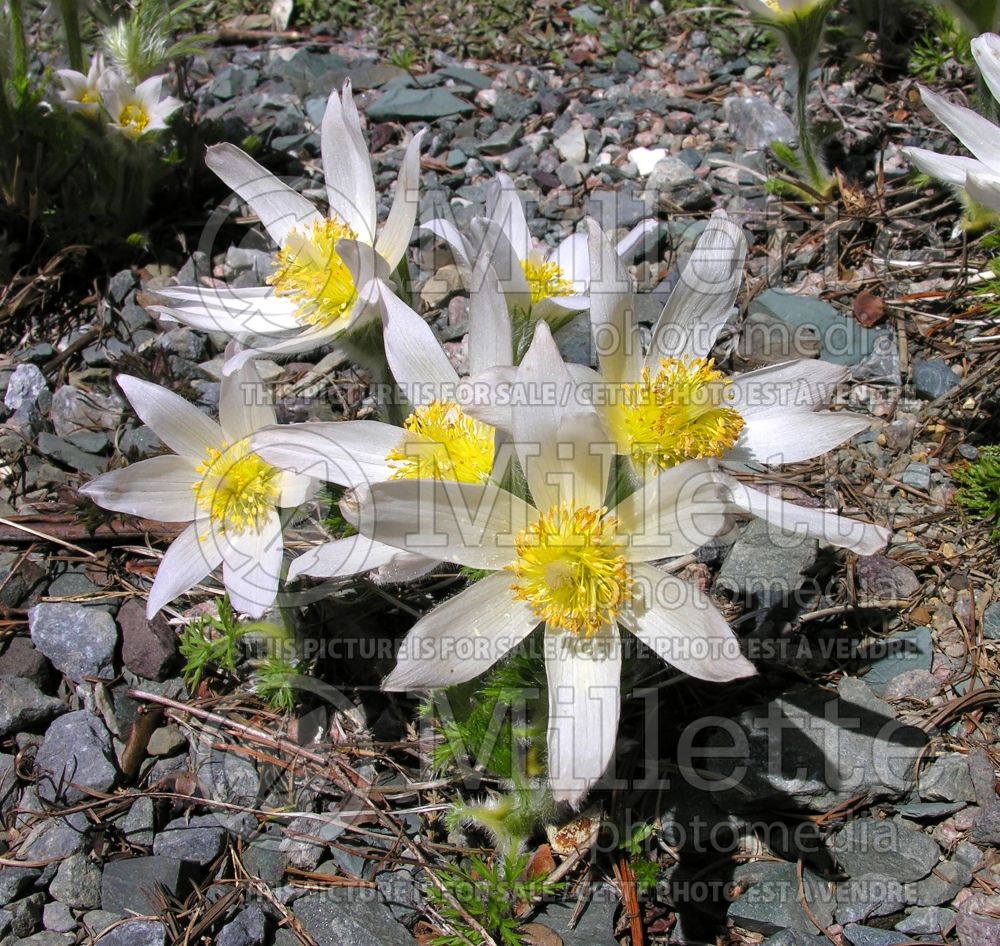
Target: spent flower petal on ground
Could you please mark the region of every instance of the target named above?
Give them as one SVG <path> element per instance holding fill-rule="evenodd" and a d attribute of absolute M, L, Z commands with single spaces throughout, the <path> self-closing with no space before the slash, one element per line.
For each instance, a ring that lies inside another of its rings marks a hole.
<path fill-rule="evenodd" d="M 930 176 L 964 190 L 975 201 L 1000 213 L 1000 127 L 971 109 L 951 102 L 921 85 L 920 92 L 924 103 L 941 123 L 971 152 L 973 156 L 945 155 L 923 148 L 904 148 L 904 152 L 919 169 Z M 1000 35 L 986 32 L 971 41 L 972 53 L 992 96 L 1000 102 Z"/>
<path fill-rule="evenodd" d="M 102 475 L 82 487 L 81 492 L 105 509 L 166 522 L 191 523 L 172 543 L 161 562 L 147 601 L 149 617 L 222 565 L 223 582 L 235 609 L 258 618 L 275 602 L 284 546 L 279 508 L 300 506 L 310 495 L 314 482 L 308 477 L 276 469 L 251 451 L 248 440 L 256 430 L 275 423 L 275 415 L 254 361 L 222 379 L 218 423 L 179 396 L 158 385 L 129 376 L 118 376 L 118 383 L 137 414 L 174 453 L 148 459 Z"/>
<path fill-rule="evenodd" d="M 722 210 L 714 213 L 653 329 L 649 350 L 643 355 L 636 315 L 636 301 L 629 277 L 599 224 L 589 221 L 592 263 L 591 318 L 599 360 L 605 393 L 598 397 L 603 423 L 619 454 L 628 457 L 641 480 L 686 460 L 712 458 L 727 463 L 787 464 L 818 457 L 871 426 L 870 418 L 850 413 L 816 410 L 848 374 L 848 368 L 815 360 L 792 361 L 729 377 L 715 367 L 710 353 L 732 310 L 741 281 L 746 242 L 741 229 Z M 721 473 L 738 509 L 780 526 L 867 554 L 884 546 L 889 534 L 879 527 L 790 504 L 754 490 Z"/>
<path fill-rule="evenodd" d="M 328 100 L 321 127 L 321 148 L 329 210 L 325 217 L 306 199 L 231 143 L 210 147 L 206 159 L 208 166 L 252 208 L 278 248 L 275 257 L 276 271 L 265 288 L 221 289 L 202 287 L 174 287 L 158 291 L 170 304 L 156 308 L 165 316 L 206 331 L 222 331 L 250 346 L 225 367 L 230 371 L 256 353 L 286 354 L 314 350 L 377 314 L 376 297 L 369 292 L 373 279 L 386 280 L 403 258 L 412 233 L 418 205 L 419 153 L 424 131 L 415 134 L 404 154 L 388 219 L 378 231 L 376 192 L 371 163 L 350 85 L 346 81 L 341 95 L 334 91 Z"/>
<path fill-rule="evenodd" d="M 353 497 L 353 519 L 362 534 L 390 545 L 492 572 L 418 620 L 397 656 L 397 667 L 382 685 L 389 691 L 447 686 L 477 677 L 543 622 L 549 697 L 549 777 L 556 799 L 578 803 L 610 762 L 618 726 L 621 665 L 620 627 L 630 631 L 672 665 L 703 680 L 724 681 L 753 674 L 754 668 L 739 652 L 738 641 L 724 618 L 701 591 L 647 563 L 692 552 L 726 527 L 727 515 L 713 473 L 704 460 L 682 464 L 654 479 L 610 510 L 605 504 L 612 457 L 603 440 L 595 412 L 575 401 L 575 382 L 563 364 L 547 324 L 540 321 L 515 383 L 541 396 L 514 412 L 513 439 L 532 499 L 531 503 L 492 482 L 464 483 L 428 480 L 389 481 L 358 488 Z"/>

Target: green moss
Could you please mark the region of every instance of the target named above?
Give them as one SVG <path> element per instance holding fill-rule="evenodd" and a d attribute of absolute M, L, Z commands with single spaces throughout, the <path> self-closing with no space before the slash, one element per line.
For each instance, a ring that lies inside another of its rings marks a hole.
<path fill-rule="evenodd" d="M 958 467 L 953 472 L 954 479 L 962 486 L 955 498 L 973 517 L 981 520 L 991 527 L 990 538 L 995 541 L 1000 540 L 1000 445 L 983 447 L 976 460 Z"/>

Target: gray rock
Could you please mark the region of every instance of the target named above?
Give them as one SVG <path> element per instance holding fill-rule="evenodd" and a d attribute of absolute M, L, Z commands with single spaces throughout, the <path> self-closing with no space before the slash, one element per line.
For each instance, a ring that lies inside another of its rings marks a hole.
<path fill-rule="evenodd" d="M 43 909 L 42 923 L 45 930 L 58 933 L 66 933 L 74 931 L 78 926 L 69 906 L 57 900 L 46 904 Z"/>
<path fill-rule="evenodd" d="M 252 904 L 239 914 L 235 919 L 220 930 L 215 942 L 217 946 L 263 946 L 266 935 L 265 915 L 259 906 Z"/>
<path fill-rule="evenodd" d="M 247 870 L 270 888 L 281 886 L 283 880 L 285 868 L 285 858 L 279 848 L 281 838 L 264 836 L 253 840 L 244 849 L 242 859 Z"/>
<path fill-rule="evenodd" d="M 485 155 L 498 155 L 507 153 L 520 144 L 524 134 L 524 127 L 521 123 L 518 122 L 502 126 L 490 135 L 480 146 L 479 150 Z"/>
<path fill-rule="evenodd" d="M 760 946 L 818 946 L 817 938 L 813 935 L 797 930 L 785 929 L 776 934 L 765 939 Z"/>
<path fill-rule="evenodd" d="M 919 821 L 928 820 L 937 820 L 946 816 L 960 811 L 967 806 L 964 802 L 913 802 L 896 806 L 896 812 L 906 818 Z"/>
<path fill-rule="evenodd" d="M 670 210 L 672 204 L 688 211 L 710 206 L 712 198 L 711 187 L 699 178 L 685 161 L 673 156 L 666 156 L 657 162 L 647 179 L 645 197 L 647 210 L 652 213 L 658 210 Z"/>
<path fill-rule="evenodd" d="M 578 121 L 574 120 L 566 130 L 554 140 L 554 145 L 560 157 L 564 161 L 580 164 L 587 160 L 587 144 L 583 127 Z"/>
<path fill-rule="evenodd" d="M 91 392 L 83 392 L 67 384 L 57 390 L 53 396 L 50 414 L 55 432 L 59 437 L 68 437 L 82 430 L 115 430 L 120 422 L 124 407 L 124 402 L 118 394 L 102 395 Z"/>
<path fill-rule="evenodd" d="M 983 633 L 985 638 L 991 640 L 1000 640 L 1000 602 L 989 605 L 983 613 Z"/>
<path fill-rule="evenodd" d="M 118 775 L 110 735 L 103 721 L 86 710 L 79 710 L 65 715 L 54 721 L 46 731 L 45 738 L 36 755 L 35 766 L 40 775 L 38 787 L 40 797 L 49 801 L 60 799 L 69 802 L 79 801 L 88 796 L 85 791 L 108 792 L 114 785 Z"/>
<path fill-rule="evenodd" d="M 147 457 L 155 451 L 161 450 L 164 446 L 160 439 L 151 428 L 145 425 L 141 425 L 127 430 L 121 437 L 119 441 L 119 449 L 125 456 L 134 455 L 140 457 Z"/>
<path fill-rule="evenodd" d="M 35 893 L 6 904 L 6 909 L 11 917 L 11 933 L 22 940 L 40 930 L 42 910 L 45 902 L 45 896 L 41 893 Z"/>
<path fill-rule="evenodd" d="M 539 913 L 535 921 L 550 927 L 558 934 L 565 946 L 617 946 L 617 940 L 614 935 L 615 925 L 614 917 L 618 904 L 614 898 L 614 892 L 606 885 L 602 884 L 594 889 L 576 923 L 572 925 L 577 904 L 571 901 L 561 901 L 548 904 Z"/>
<path fill-rule="evenodd" d="M 874 874 L 892 877 L 903 883 L 917 881 L 927 876 L 940 859 L 941 851 L 936 842 L 925 833 L 907 824 L 870 818 L 854 820 L 832 835 L 827 845 L 846 872 L 853 877 Z"/>
<path fill-rule="evenodd" d="M 60 863 L 55 876 L 49 886 L 49 892 L 53 898 L 71 907 L 84 910 L 96 908 L 101 903 L 101 887 L 102 873 L 100 867 L 84 853 L 77 853 L 67 858 Z"/>
<path fill-rule="evenodd" d="M 933 400 L 947 394 L 959 386 L 962 380 L 945 362 L 939 359 L 931 359 L 927 360 L 915 359 L 912 364 L 912 374 L 915 393 L 920 397 L 929 400 Z"/>
<path fill-rule="evenodd" d="M 388 906 L 378 899 L 363 900 L 357 896 L 357 891 L 341 888 L 332 888 L 321 893 L 310 893 L 295 902 L 290 909 L 319 946 L 369 946 L 373 943 L 414 944 L 415 940 L 394 918 Z"/>
<path fill-rule="evenodd" d="M 103 868 L 101 904 L 103 910 L 122 916 L 131 913 L 142 915 L 155 915 L 159 908 L 156 895 L 157 888 L 161 887 L 170 895 L 176 897 L 181 893 L 185 876 L 183 862 L 175 858 L 155 856 L 135 858 L 127 858 L 107 863 Z"/>
<path fill-rule="evenodd" d="M 888 683 L 883 694 L 887 700 L 907 699 L 921 701 L 928 701 L 942 690 L 942 682 L 927 670 L 910 670 L 897 675 Z"/>
<path fill-rule="evenodd" d="M 164 946 L 166 939 L 166 930 L 162 923 L 154 920 L 136 919 L 127 922 L 111 930 L 99 940 L 100 946 Z"/>
<path fill-rule="evenodd" d="M 86 912 L 82 917 L 84 927 L 96 935 L 102 932 L 110 926 L 120 921 L 121 917 L 118 913 L 111 912 L 103 910 L 94 910 Z"/>
<path fill-rule="evenodd" d="M 906 905 L 904 884 L 894 878 L 876 874 L 869 874 L 851 878 L 837 886 L 836 897 L 835 920 L 841 924 L 867 922 L 870 918 L 886 916 L 900 912 Z"/>
<path fill-rule="evenodd" d="M 131 844 L 144 847 L 149 847 L 153 844 L 155 817 L 153 799 L 147 795 L 140 795 L 135 798 L 121 824 L 122 835 Z"/>
<path fill-rule="evenodd" d="M 724 120 L 729 124 L 730 136 L 745 150 L 754 150 L 765 149 L 775 140 L 791 145 L 798 140 L 798 134 L 791 120 L 782 112 L 769 103 L 766 99 L 754 96 L 728 96 L 723 103 Z"/>
<path fill-rule="evenodd" d="M 35 868 L 11 867 L 0 868 L 0 905 L 5 905 L 23 895 L 32 888 L 36 880 L 41 876 L 41 871 Z"/>
<path fill-rule="evenodd" d="M 23 418 L 26 422 L 32 416 L 40 419 L 40 414 L 48 410 L 51 404 L 51 395 L 44 375 L 38 367 L 32 364 L 20 364 L 15 369 L 8 381 L 3 404 L 18 418 Z"/>
<path fill-rule="evenodd" d="M 111 616 L 105 610 L 68 603 L 41 603 L 28 610 L 28 617 L 30 633 L 33 644 L 59 670 L 75 682 L 81 682 L 85 677 L 114 678 L 114 653 L 118 638 L 117 628 Z"/>
<path fill-rule="evenodd" d="M 12 927 L 13 919 L 12 915 L 9 911 L 0 909 L 0 942 L 3 942 L 10 932 Z"/>
<path fill-rule="evenodd" d="M 446 116 L 467 114 L 476 111 L 476 107 L 445 89 L 416 89 L 397 86 L 390 86 L 385 88 L 379 99 L 367 108 L 368 119 L 375 121 L 383 121 L 391 119 L 410 120 L 429 120 Z"/>
<path fill-rule="evenodd" d="M 931 483 L 931 469 L 927 464 L 921 463 L 909 463 L 900 476 L 900 482 L 919 490 L 926 492 L 930 489 Z"/>
<path fill-rule="evenodd" d="M 141 600 L 132 597 L 122 605 L 117 615 L 117 621 L 122 633 L 122 661 L 136 676 L 159 681 L 166 677 L 177 662 L 178 652 L 178 636 L 161 614 L 151 619 L 146 617 L 145 606 Z"/>
<path fill-rule="evenodd" d="M 956 929 L 961 946 L 1000 946 L 1000 920 L 968 914 L 959 913 L 956 917 Z"/>
<path fill-rule="evenodd" d="M 155 855 L 177 859 L 202 865 L 210 864 L 221 853 L 225 843 L 226 831 L 215 815 L 205 815 L 191 818 L 180 817 L 169 822 L 154 838 L 153 849 Z"/>
<path fill-rule="evenodd" d="M 22 677 L 0 677 L 0 738 L 50 722 L 56 716 L 67 708 L 63 701 L 42 693 L 34 683 Z"/>
<path fill-rule="evenodd" d="M 642 67 L 641 61 L 631 53 L 624 49 L 618 51 L 614 60 L 613 67 L 615 72 L 624 75 L 634 75 L 640 71 Z"/>
<path fill-rule="evenodd" d="M 981 809 L 974 819 L 970 833 L 971 840 L 980 844 L 986 844 L 1000 846 L 1000 806 L 994 805 L 988 808 Z"/>
<path fill-rule="evenodd" d="M 328 845 L 342 835 L 345 829 L 344 825 L 336 821 L 322 822 L 313 817 L 301 817 L 293 820 L 288 826 L 285 837 L 280 844 L 280 850 L 288 865 L 304 870 L 314 870 L 326 852 Z"/>
<path fill-rule="evenodd" d="M 37 449 L 45 456 L 73 470 L 93 476 L 103 472 L 106 467 L 106 462 L 99 458 L 95 457 L 68 440 L 53 435 L 47 431 L 40 434 L 36 442 Z"/>
<path fill-rule="evenodd" d="M 397 868 L 380 872 L 374 876 L 374 880 L 381 895 L 388 905 L 395 919 L 410 928 L 417 920 L 424 905 L 424 899 L 418 877 L 420 869 L 407 865 L 403 865 Z"/>
<path fill-rule="evenodd" d="M 16 801 L 15 794 L 18 781 L 14 756 L 6 753 L 0 753 L 0 822 L 3 822 Z"/>
<path fill-rule="evenodd" d="M 901 385 L 901 366 L 898 343 L 892 334 L 880 334 L 874 344 L 872 351 L 859 362 L 852 370 L 852 376 L 855 381 L 882 384 Z"/>
<path fill-rule="evenodd" d="M 43 931 L 22 939 L 18 940 L 18 946 L 72 946 L 75 942 L 75 938 L 72 934 Z"/>
<path fill-rule="evenodd" d="M 19 552 L 0 552 L 0 582 L 3 586 L 0 590 L 0 603 L 11 608 L 22 606 L 32 593 L 42 589 L 46 576 L 42 569 L 32 559 L 23 559 Z M 21 671 L 19 656 L 25 652 L 24 648 L 31 648 L 30 642 L 24 637 L 14 637 L 8 641 L 7 646 L 0 657 L 0 676 L 23 676 L 33 679 L 38 683 L 43 682 L 43 677 L 37 674 L 37 668 Z"/>
<path fill-rule="evenodd" d="M 498 93 L 493 109 L 493 118 L 499 122 L 512 122 L 523 121 L 536 111 L 539 105 L 538 98 L 534 96 L 523 96 L 507 89 L 501 89 Z"/>
<path fill-rule="evenodd" d="M 108 293 L 110 300 L 114 303 L 119 305 L 123 303 L 128 295 L 137 285 L 137 281 L 135 273 L 131 269 L 120 271 L 112 277 L 109 284 Z"/>
<path fill-rule="evenodd" d="M 733 595 L 756 600 L 762 607 L 769 607 L 786 602 L 794 591 L 801 585 L 803 573 L 815 563 L 818 546 L 816 540 L 781 533 L 764 521 L 755 519 L 745 526 L 736 542 L 727 554 L 717 578 L 717 587 Z"/>
<path fill-rule="evenodd" d="M 919 793 L 921 798 L 931 801 L 966 801 L 971 802 L 976 800 L 975 788 L 970 774 L 968 761 L 965 756 L 957 753 L 949 753 L 939 757 L 921 770 L 919 781 Z"/>
<path fill-rule="evenodd" d="M 953 910 L 936 906 L 930 907 L 919 907 L 912 909 L 905 918 L 895 925 L 895 929 L 901 932 L 912 934 L 921 934 L 940 933 L 951 926 L 955 919 L 957 913 Z"/>
<path fill-rule="evenodd" d="M 853 946 L 897 946 L 910 940 L 909 935 L 888 930 L 855 924 L 847 924 L 843 931 L 848 942 Z"/>
<path fill-rule="evenodd" d="M 933 655 L 933 644 L 930 628 L 921 627 L 895 633 L 870 645 L 861 656 L 871 662 L 862 679 L 876 694 L 883 695 L 887 684 L 895 677 L 902 673 L 915 670 L 929 671 L 932 665 Z"/>
<path fill-rule="evenodd" d="M 759 879 L 731 904 L 726 917 L 739 927 L 767 935 L 788 928 L 814 934 L 816 927 L 801 904 L 796 864 L 771 862 L 764 865 L 751 865 L 752 873 L 761 875 Z M 835 900 L 830 883 L 806 869 L 803 873 L 803 886 L 806 898 L 813 913 L 824 926 L 832 925 Z"/>
<path fill-rule="evenodd" d="M 75 812 L 68 815 L 48 817 L 32 826 L 21 848 L 21 852 L 25 859 L 47 860 L 64 858 L 84 850 L 88 844 L 92 826 L 84 812 Z M 22 799 L 21 805 L 26 808 L 33 807 Z M 34 803 L 36 809 L 39 803 L 36 799 Z"/>
<path fill-rule="evenodd" d="M 883 555 L 869 555 L 858 558 L 856 569 L 859 589 L 864 596 L 880 600 L 896 600 L 905 599 L 917 592 L 922 585 L 912 569 Z"/>

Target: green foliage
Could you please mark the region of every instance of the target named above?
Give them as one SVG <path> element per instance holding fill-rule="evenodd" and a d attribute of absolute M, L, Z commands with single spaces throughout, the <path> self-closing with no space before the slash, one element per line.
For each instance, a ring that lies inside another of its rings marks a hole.
<path fill-rule="evenodd" d="M 655 833 L 655 826 L 653 822 L 642 822 L 634 827 L 622 842 L 619 847 L 630 856 L 630 865 L 635 876 L 637 887 L 640 893 L 645 893 L 655 888 L 659 875 L 659 866 L 653 861 L 646 857 L 646 843 Z"/>
<path fill-rule="evenodd" d="M 454 804 L 446 819 L 449 827 L 453 829 L 463 826 L 476 827 L 486 832 L 495 848 L 505 855 L 522 850 L 535 832 L 552 822 L 556 814 L 556 806 L 551 793 L 544 781 L 538 784 L 527 784 L 516 778 L 514 783 L 503 792 L 490 794 L 484 803 L 472 804 L 460 802 Z"/>
<path fill-rule="evenodd" d="M 972 64 L 968 37 L 954 17 L 942 6 L 931 4 L 927 8 L 931 21 L 926 32 L 918 36 L 911 50 L 908 65 L 909 71 L 912 76 L 929 82 L 937 80 L 943 68 L 948 61 L 954 59 L 966 65 Z"/>
<path fill-rule="evenodd" d="M 327 510 L 322 522 L 324 528 L 333 538 L 345 538 L 356 534 L 356 530 L 342 515 L 339 505 L 341 499 L 346 491 L 344 487 L 326 483 L 318 495 L 318 500 L 322 506 L 327 506 Z"/>
<path fill-rule="evenodd" d="M 957 501 L 976 518 L 991 526 L 990 538 L 995 541 L 1000 540 L 1000 445 L 982 447 L 976 460 L 958 467 L 953 472 L 954 479 L 963 486 L 956 495 Z"/>
<path fill-rule="evenodd" d="M 107 58 L 135 85 L 160 70 L 169 62 L 202 51 L 207 36 L 192 36 L 173 41 L 172 37 L 178 18 L 198 4 L 199 0 L 184 0 L 172 6 L 167 0 L 132 0 L 125 13 L 114 20 L 102 32 L 102 45 Z"/>
<path fill-rule="evenodd" d="M 274 711 L 292 712 L 296 703 L 294 680 L 303 673 L 301 662 L 289 660 L 279 655 L 272 655 L 262 661 L 254 673 L 254 690 Z"/>
<path fill-rule="evenodd" d="M 442 883 L 468 914 L 479 923 L 496 942 L 505 946 L 520 946 L 524 941 L 519 929 L 522 921 L 515 916 L 519 905 L 537 898 L 552 897 L 563 888 L 564 883 L 526 877 L 529 855 L 514 853 L 488 861 L 472 856 L 463 863 L 446 864 L 437 871 Z M 428 939 L 431 946 L 480 946 L 485 942 L 482 936 L 468 926 L 461 912 L 454 907 L 436 886 L 428 886 L 428 896 L 436 911 L 462 935 L 443 934 Z"/>
<path fill-rule="evenodd" d="M 231 674 L 236 673 L 240 639 L 248 630 L 239 623 L 228 597 L 224 597 L 216 601 L 217 616 L 203 615 L 195 618 L 182 631 L 179 648 L 185 663 L 182 673 L 189 688 L 196 688 L 209 668 L 215 668 Z"/>

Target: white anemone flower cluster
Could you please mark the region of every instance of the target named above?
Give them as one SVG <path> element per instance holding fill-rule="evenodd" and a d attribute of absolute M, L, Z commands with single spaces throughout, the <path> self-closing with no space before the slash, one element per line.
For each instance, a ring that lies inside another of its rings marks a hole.
<path fill-rule="evenodd" d="M 1000 127 L 968 107 L 955 104 L 922 85 L 920 91 L 923 102 L 933 114 L 973 156 L 945 155 L 926 149 L 911 147 L 903 151 L 918 169 L 930 176 L 963 190 L 975 201 L 996 212 L 1000 212 Z M 991 94 L 1000 102 L 1000 36 L 994 33 L 985 33 L 972 40 L 971 47 L 974 59 Z"/>
<path fill-rule="evenodd" d="M 794 361 L 731 377 L 716 366 L 711 356 L 741 284 L 746 245 L 741 229 L 721 212 L 712 216 L 643 350 L 634 290 L 624 262 L 649 225 L 643 224 L 615 246 L 593 221 L 551 252 L 534 245 L 512 181 L 498 177 L 486 217 L 474 223 L 471 236 L 440 220 L 427 226 L 450 245 L 471 289 L 465 373 L 459 372 L 425 320 L 395 293 L 392 278 L 410 241 L 416 215 L 420 134 L 407 145 L 388 219 L 379 228 L 371 166 L 349 85 L 330 97 L 321 129 L 329 210 L 324 214 L 238 149 L 224 144 L 209 151 L 208 163 L 254 210 L 277 245 L 277 269 L 268 286 L 251 289 L 180 287 L 163 290 L 162 314 L 204 330 L 222 329 L 235 338 L 226 353 L 218 423 L 165 389 L 133 377 L 118 378 L 134 409 L 173 452 L 97 477 L 83 492 L 109 510 L 186 525 L 165 554 L 148 598 L 151 615 L 222 567 L 222 581 L 236 610 L 258 617 L 274 606 L 283 582 L 371 575 L 376 581 L 408 582 L 443 564 L 474 570 L 467 588 L 429 609 L 410 629 L 384 690 L 423 690 L 466 682 L 483 673 L 533 634 L 543 645 L 548 694 L 548 777 L 555 799 L 578 805 L 611 763 L 617 736 L 625 635 L 634 635 L 666 663 L 702 681 L 726 682 L 755 673 L 727 621 L 705 592 L 674 574 L 690 555 L 729 529 L 735 516 L 757 516 L 779 528 L 867 555 L 886 543 L 887 530 L 824 510 L 784 502 L 745 484 L 747 465 L 790 463 L 820 455 L 869 426 L 865 417 L 821 409 L 846 371 L 817 361 Z M 381 326 L 386 360 L 406 403 L 401 424 L 372 419 L 278 425 L 254 360 L 259 352 L 290 353 L 314 349 L 367 322 Z M 292 510 L 311 501 L 321 481 L 346 490 L 339 506 L 355 534 L 322 538 L 284 565 L 287 528 L 304 544 Z M 549 324 L 588 309 L 601 370 L 564 363 Z"/>
<path fill-rule="evenodd" d="M 172 96 L 162 94 L 163 75 L 153 76 L 134 86 L 116 70 L 105 66 L 103 58 L 99 53 L 91 60 L 87 75 L 67 68 L 56 72 L 63 86 L 58 94 L 65 108 L 94 120 L 104 119 L 108 128 L 130 140 L 136 140 L 165 129 L 169 118 L 181 107 L 181 102 Z"/>

